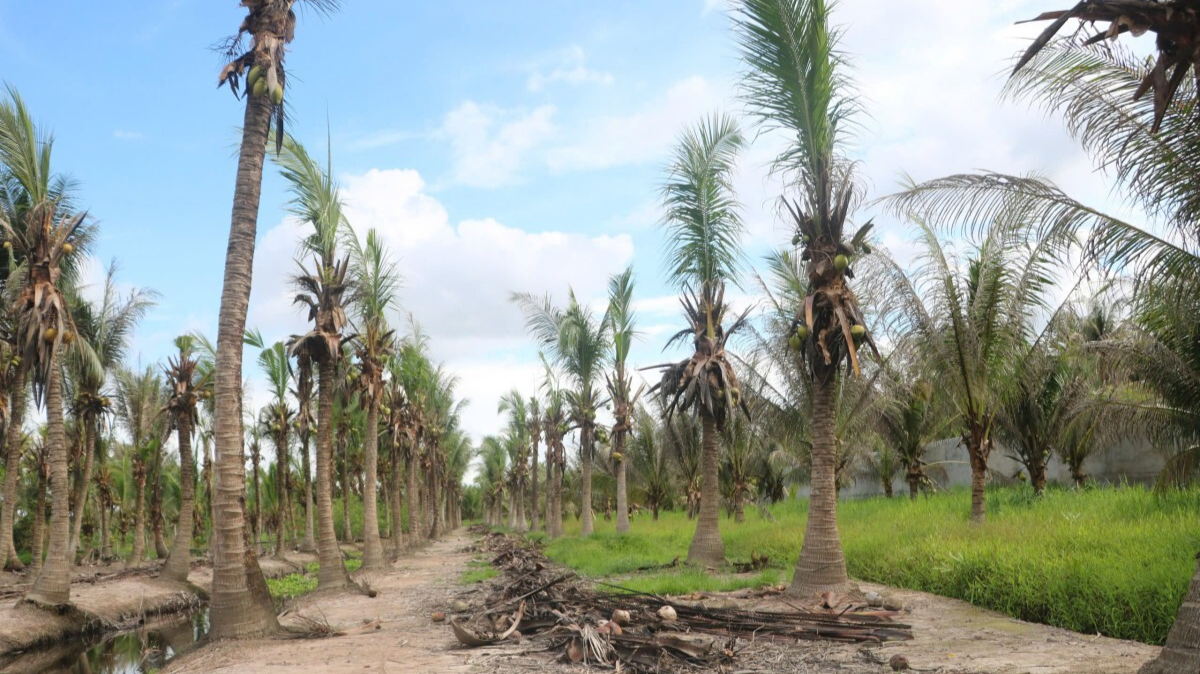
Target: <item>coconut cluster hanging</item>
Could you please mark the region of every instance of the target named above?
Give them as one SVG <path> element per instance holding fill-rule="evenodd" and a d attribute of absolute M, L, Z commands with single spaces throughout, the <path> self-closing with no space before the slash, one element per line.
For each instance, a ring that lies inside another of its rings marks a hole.
<path fill-rule="evenodd" d="M 689 336 L 693 338 L 694 352 L 691 357 L 679 362 L 652 366 L 644 369 L 662 369 L 662 379 L 650 389 L 651 394 L 658 390 L 664 401 L 665 416 L 669 419 L 676 410 L 684 412 L 694 408 L 698 412 L 712 416 L 720 430 L 724 428 L 730 412 L 738 408 L 749 418 L 750 412 L 742 394 L 740 384 L 726 352 L 727 339 L 746 325 L 749 307 L 726 329 L 723 324 L 728 307 L 724 300 L 725 287 L 723 283 L 705 284 L 700 293 L 688 288 L 682 295 L 681 302 L 691 326 L 673 336 L 668 345 Z M 712 307 L 711 319 L 705 307 Z"/>
<path fill-rule="evenodd" d="M 272 106 L 272 115 L 276 128 L 276 152 L 281 152 L 284 133 L 284 102 L 286 79 L 284 64 L 286 46 L 293 41 L 297 19 L 292 7 L 294 0 L 242 0 L 249 11 L 228 51 L 230 56 L 236 54 L 246 33 L 251 36 L 251 48 L 227 63 L 220 73 L 218 87 L 228 84 L 235 97 L 243 95 L 266 99 Z"/>
<path fill-rule="evenodd" d="M 806 262 L 809 292 L 790 326 L 787 339 L 788 347 L 802 354 L 814 374 L 831 375 L 839 364 L 845 359 L 847 374 L 861 375 L 859 350 L 865 344 L 878 355 L 878 349 L 868 330 L 857 298 L 845 280 L 854 278 L 852 262 L 856 254 L 869 254 L 871 250 L 866 238 L 874 224 L 869 221 L 860 228 L 849 242 L 841 241 L 841 227 L 823 227 L 821 219 L 806 213 L 798 203 L 790 203 L 785 198 L 782 202 L 792 218 L 796 229 L 792 244 L 802 247 L 801 260 Z M 852 190 L 846 190 L 826 221 L 832 223 L 843 223 L 853 197 Z"/>

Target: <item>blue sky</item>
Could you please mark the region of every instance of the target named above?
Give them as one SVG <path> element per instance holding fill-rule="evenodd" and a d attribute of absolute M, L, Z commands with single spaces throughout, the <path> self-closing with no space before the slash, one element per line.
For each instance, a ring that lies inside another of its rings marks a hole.
<path fill-rule="evenodd" d="M 413 313 L 432 338 L 434 353 L 461 376 L 461 392 L 472 399 L 465 425 L 476 436 L 498 429 L 496 396 L 513 385 L 532 393 L 539 370 L 516 309 L 504 301 L 511 290 L 564 294 L 568 283 L 586 298 L 600 298 L 608 275 L 633 263 L 644 340 L 633 350 L 636 363 L 658 362 L 663 336 L 678 327 L 677 306 L 662 276 L 656 195 L 672 140 L 685 125 L 714 110 L 739 111 L 735 93 L 739 66 L 723 0 L 577 2 L 454 0 L 428 3 L 346 0 L 340 12 L 328 18 L 304 11 L 288 60 L 291 133 L 322 154 L 328 128 L 355 229 L 380 228 L 405 279 L 401 311 Z M 235 31 L 245 13 L 235 0 L 81 3 L 0 1 L 0 77 L 19 89 L 43 126 L 56 133 L 56 166 L 82 182 L 81 198 L 103 227 L 93 272 L 115 257 L 124 283 L 156 289 L 163 297 L 142 328 L 135 347 L 146 364 L 166 357 L 172 337 L 187 330 L 215 331 L 242 105 L 214 84 L 222 60 L 210 47 Z M 1011 25 L 1047 9 L 1044 0 L 992 2 L 843 0 L 838 11 L 868 117 L 855 144 L 874 197 L 894 191 L 901 171 L 922 179 L 979 168 L 1047 174 L 1078 198 L 1099 204 L 1109 201 L 1107 187 L 1055 120 L 998 99 L 1004 65 L 1039 27 Z M 303 327 L 287 285 L 298 228 L 285 220 L 286 193 L 269 164 L 262 203 L 250 324 L 277 340 Z M 779 191 L 763 169 L 775 149 L 768 138 L 749 149 L 737 180 L 749 230 L 747 249 L 751 262 L 791 236 L 773 221 L 771 203 Z M 879 237 L 902 259 L 911 254 L 904 224 L 882 218 Z"/>

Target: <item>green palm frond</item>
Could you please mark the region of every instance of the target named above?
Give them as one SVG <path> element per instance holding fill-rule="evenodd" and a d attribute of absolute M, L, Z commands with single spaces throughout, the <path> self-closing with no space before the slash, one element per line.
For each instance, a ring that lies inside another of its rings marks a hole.
<path fill-rule="evenodd" d="M 697 288 L 728 282 L 736 283 L 742 265 L 741 241 L 745 233 L 732 183 L 732 177 L 737 157 L 745 142 L 734 118 L 722 115 L 712 115 L 684 132 L 676 145 L 662 192 L 666 211 L 664 223 L 669 251 L 668 276 L 677 286 Z"/>

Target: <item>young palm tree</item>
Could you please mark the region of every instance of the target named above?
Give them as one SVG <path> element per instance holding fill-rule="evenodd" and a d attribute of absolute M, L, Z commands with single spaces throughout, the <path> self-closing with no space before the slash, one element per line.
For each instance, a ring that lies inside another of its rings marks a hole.
<path fill-rule="evenodd" d="M 277 341 L 269 348 L 263 349 L 259 355 L 259 366 L 266 376 L 272 399 L 263 412 L 264 427 L 276 450 L 276 477 L 277 511 L 275 521 L 277 544 L 274 552 L 278 556 L 283 556 L 287 535 L 287 517 L 290 510 L 290 467 L 289 447 L 291 426 L 295 412 L 288 402 L 289 387 L 292 379 L 292 370 L 285 344 Z"/>
<path fill-rule="evenodd" d="M 386 565 L 379 531 L 376 502 L 378 471 L 378 444 L 380 407 L 384 392 L 383 373 L 386 361 L 394 351 L 394 331 L 388 327 L 387 313 L 396 307 L 396 295 L 400 281 L 393 263 L 377 232 L 372 229 L 367 234 L 365 245 L 360 245 L 356 236 L 347 237 L 351 244 L 353 273 L 356 289 L 354 300 L 359 335 L 354 347 L 359 361 L 360 374 L 358 381 L 360 392 L 368 407 L 364 443 L 365 481 L 363 499 L 364 531 L 363 569 L 379 569 Z"/>
<path fill-rule="evenodd" d="M 169 391 L 165 411 L 170 420 L 170 426 L 176 429 L 180 461 L 180 503 L 177 529 L 170 553 L 162 572 L 162 577 L 182 582 L 186 581 L 190 569 L 195 503 L 195 469 L 192 448 L 192 436 L 198 424 L 198 401 L 208 395 L 209 380 L 197 374 L 198 361 L 194 353 L 194 339 L 188 335 L 182 335 L 174 341 L 178 354 L 170 359 L 165 370 Z"/>
<path fill-rule="evenodd" d="M 541 401 L 535 396 L 531 396 L 526 403 L 527 417 L 527 431 L 531 445 L 531 484 L 529 504 L 530 508 L 530 531 L 539 531 L 539 462 L 540 444 L 542 437 L 542 422 Z"/>
<path fill-rule="evenodd" d="M 518 531 L 524 531 L 526 527 L 524 508 L 524 493 L 528 475 L 527 453 L 532 442 L 528 435 L 529 421 L 525 398 L 516 388 L 500 398 L 497 412 L 509 416 L 508 427 L 502 437 L 510 454 L 508 464 L 509 512 L 508 527 Z"/>
<path fill-rule="evenodd" d="M 627 464 L 625 455 L 627 438 L 632 429 L 634 409 L 641 391 L 634 391 L 632 379 L 627 370 L 627 361 L 632 342 L 635 336 L 634 327 L 635 318 L 632 306 L 633 278 L 632 268 L 627 268 L 624 272 L 614 275 L 609 281 L 609 302 L 606 318 L 613 341 L 613 375 L 606 375 L 608 392 L 613 405 L 614 424 L 611 429 L 612 455 L 616 477 L 616 506 L 617 510 L 616 533 L 628 533 L 630 525 L 626 468 Z"/>
<path fill-rule="evenodd" d="M 547 458 L 546 463 L 547 469 L 546 505 L 546 532 L 552 539 L 563 536 L 562 508 L 563 476 L 565 469 L 565 451 L 563 440 L 568 430 L 568 424 L 565 394 L 558 385 L 557 379 L 543 355 L 542 358 L 546 373 L 542 386 L 545 398 L 542 414 L 541 426 L 546 445 Z"/>
<path fill-rule="evenodd" d="M 320 567 L 318 582 L 320 588 L 346 587 L 349 583 L 336 537 L 332 510 L 334 394 L 341 381 L 337 374 L 338 365 L 343 356 L 342 333 L 348 322 L 344 307 L 344 298 L 350 289 L 347 280 L 349 260 L 339 255 L 338 244 L 348 227 L 337 185 L 331 177 L 331 166 L 321 168 L 299 143 L 289 137 L 283 140 L 283 151 L 276 159 L 292 194 L 290 209 L 295 216 L 313 227 L 313 232 L 302 241 L 301 249 L 312 256 L 312 269 L 306 268 L 302 262 L 294 282 L 299 292 L 294 302 L 306 305 L 314 328 L 306 334 L 292 337 L 287 344 L 291 355 L 317 363 L 318 373 L 316 503 L 319 520 L 318 545 Z"/>
<path fill-rule="evenodd" d="M 662 436 L 663 432 L 649 411 L 639 405 L 634 416 L 634 427 L 630 434 L 629 451 L 629 461 L 636 477 L 636 481 L 643 496 L 642 502 L 651 509 L 653 520 L 657 522 L 661 510 L 668 507 L 671 501 L 672 481 L 672 469 Z"/>
<path fill-rule="evenodd" d="M 262 635 L 279 629 L 273 603 L 255 556 L 244 548 L 245 519 L 241 504 L 245 491 L 244 444 L 242 416 L 242 345 L 250 294 L 263 166 L 271 123 L 275 118 L 277 151 L 283 139 L 285 68 L 286 47 L 294 37 L 297 18 L 292 8 L 299 2 L 318 11 L 332 11 L 338 4 L 337 0 L 244 0 L 247 15 L 227 51 L 231 62 L 221 71 L 220 80 L 238 94 L 243 72 L 246 76 L 246 102 L 219 316 L 214 398 L 214 433 L 220 476 L 214 514 L 214 530 L 219 540 L 215 547 L 211 606 L 212 637 L 217 638 L 244 638 Z M 241 53 L 243 35 L 250 35 L 249 50 Z"/>
<path fill-rule="evenodd" d="M 160 452 L 166 433 L 161 414 L 165 401 L 165 391 L 162 381 L 151 366 L 140 373 L 123 369 L 117 372 L 116 391 L 117 414 L 130 438 L 129 455 L 132 472 L 133 490 L 128 490 L 133 496 L 132 510 L 134 518 L 132 549 L 128 564 L 135 567 L 145 561 L 146 518 L 146 489 L 152 457 Z"/>
<path fill-rule="evenodd" d="M 871 224 L 867 224 L 847 243 L 844 229 L 863 192 L 843 146 L 859 106 L 846 75 L 844 56 L 836 50 L 840 32 L 831 25 L 831 6 L 824 0 L 746 0 L 736 18 L 736 29 L 747 70 L 744 80 L 745 99 L 761 128 L 782 131 L 789 143 L 773 163 L 799 190 L 798 196 L 782 199 L 797 231 L 792 242 L 801 248 L 801 259 L 807 263 L 807 285 L 803 303 L 793 308 L 798 341 L 812 379 L 812 489 L 806 530 L 790 593 L 797 596 L 844 588 L 847 578 L 836 518 L 836 391 L 842 363 L 857 375 L 860 369 L 856 340 L 870 342 L 856 297 L 848 285 L 850 257 L 857 253 Z"/>
<path fill-rule="evenodd" d="M 735 122 L 730 117 L 712 116 L 685 132 L 677 145 L 663 192 L 667 213 L 664 223 L 669 246 L 669 279 L 683 292 L 682 301 L 689 327 L 676 334 L 668 344 L 690 337 L 695 351 L 690 358 L 663 366 L 662 380 L 651 390 L 660 390 L 667 419 L 677 412 L 693 411 L 701 419 L 703 447 L 700 513 L 687 558 L 689 564 L 712 567 L 724 564 L 724 548 L 719 529 L 719 491 L 720 433 L 730 416 L 739 407 L 746 411 L 737 377 L 725 348 L 728 339 L 744 325 L 746 313 L 727 325 L 725 321 L 729 306 L 725 300 L 726 284 L 736 283 L 741 261 L 740 242 L 744 232 L 731 181 L 737 154 L 744 140 Z"/>
<path fill-rule="evenodd" d="M 524 312 L 527 329 L 539 344 L 551 354 L 556 364 L 570 376 L 577 388 L 565 394 L 572 423 L 579 432 L 582 489 L 581 536 L 590 536 L 593 530 L 592 493 L 592 466 L 595 449 L 596 428 L 596 410 L 600 403 L 598 385 L 610 338 L 608 321 L 597 318 L 587 306 L 580 304 L 572 289 L 569 293 L 567 308 L 562 310 L 553 307 L 549 296 L 539 299 L 530 294 L 514 293 L 511 298 Z"/>

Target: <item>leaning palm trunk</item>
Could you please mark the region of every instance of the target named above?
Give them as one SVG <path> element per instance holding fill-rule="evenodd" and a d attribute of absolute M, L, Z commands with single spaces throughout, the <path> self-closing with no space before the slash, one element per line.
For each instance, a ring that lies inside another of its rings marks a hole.
<path fill-rule="evenodd" d="M 31 589 L 24 599 L 47 607 L 68 604 L 70 597 L 71 562 L 67 557 L 70 533 L 68 472 L 61 389 L 61 375 L 57 357 L 57 350 L 52 347 L 46 388 L 47 440 L 50 468 L 51 511 L 48 544 L 45 562 Z"/>
<path fill-rule="evenodd" d="M 213 576 L 210 612 L 213 638 L 243 638 L 267 634 L 279 628 L 270 594 L 253 550 L 249 548 L 246 534 L 244 440 L 242 417 L 242 353 L 251 282 L 264 158 L 273 107 L 265 96 L 256 96 L 247 101 L 239 157 L 219 316 L 216 362 L 214 382 L 215 497 L 213 501 Z"/>
<path fill-rule="evenodd" d="M 725 558 L 723 542 L 719 530 L 719 498 L 720 490 L 718 469 L 720 456 L 719 437 L 716 418 L 702 409 L 700 413 L 702 424 L 702 439 L 703 453 L 701 461 L 702 482 L 701 486 L 702 492 L 696 529 L 688 551 L 687 564 L 705 567 L 718 567 L 724 564 Z"/>
<path fill-rule="evenodd" d="M 1172 627 L 1168 634 L 1166 642 L 1158 657 L 1142 667 L 1138 674 L 1192 674 L 1200 669 L 1200 567 L 1198 567 Z"/>
<path fill-rule="evenodd" d="M 376 498 L 378 451 L 378 429 L 379 401 L 374 399 L 369 401 L 364 444 L 365 480 L 363 494 L 364 540 L 363 569 L 377 569 L 385 567 L 385 563 L 379 529 Z"/>
<path fill-rule="evenodd" d="M 7 451 L 3 504 L 0 508 L 0 566 L 17 571 L 23 570 L 24 566 L 17 554 L 13 540 L 13 529 L 19 496 L 18 491 L 19 469 L 23 446 L 22 428 L 24 419 L 26 388 L 24 371 L 19 369 L 13 379 L 12 406 L 5 436 L 5 444 Z"/>
<path fill-rule="evenodd" d="M 151 526 L 157 559 L 164 559 L 170 554 L 165 542 L 163 528 L 162 497 L 162 447 L 157 447 L 155 453 L 151 505 Z"/>
<path fill-rule="evenodd" d="M 91 418 L 81 419 L 82 429 L 82 452 L 80 457 L 83 463 L 82 471 L 79 475 L 79 482 L 72 507 L 73 517 L 68 556 L 73 563 L 80 544 L 80 538 L 82 531 L 82 523 L 92 476 L 95 453 L 94 438 L 95 429 Z"/>
<path fill-rule="evenodd" d="M 807 597 L 827 591 L 839 592 L 845 589 L 848 579 L 836 519 L 836 475 L 837 453 L 835 436 L 836 416 L 834 402 L 836 382 L 833 378 L 816 376 L 813 381 L 813 437 L 811 491 L 806 531 L 793 580 L 787 591 L 790 596 Z"/>
<path fill-rule="evenodd" d="M 332 489 L 333 457 L 333 399 L 336 367 L 333 358 L 333 353 L 320 361 L 318 388 L 318 430 L 317 435 L 316 496 L 319 519 L 318 536 L 318 556 L 319 560 L 318 589 L 346 587 L 349 581 L 343 563 L 334 525 Z"/>
<path fill-rule="evenodd" d="M 195 480 L 191 444 L 191 420 L 185 415 L 180 415 L 177 419 L 177 434 L 180 458 L 180 504 L 177 529 L 171 550 L 161 575 L 168 580 L 186 581 L 189 573 L 191 556 L 190 552 L 193 528 Z"/>

